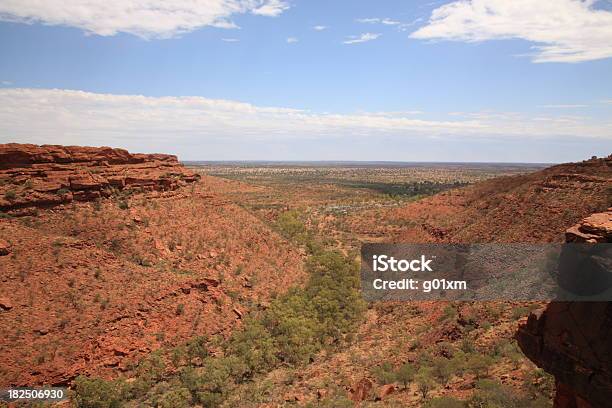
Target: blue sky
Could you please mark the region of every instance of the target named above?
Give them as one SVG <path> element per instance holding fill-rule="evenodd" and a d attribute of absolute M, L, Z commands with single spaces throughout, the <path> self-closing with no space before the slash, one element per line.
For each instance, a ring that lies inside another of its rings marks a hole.
<path fill-rule="evenodd" d="M 0 2 L 0 142 L 19 142 L 122 146 L 134 151 L 175 153 L 185 160 L 354 160 L 559 162 L 612 154 L 612 3 L 608 1 L 555 0 L 396 1 L 239 0 L 163 1 L 108 0 L 104 8 L 79 0 L 62 1 L 4 0 Z"/>

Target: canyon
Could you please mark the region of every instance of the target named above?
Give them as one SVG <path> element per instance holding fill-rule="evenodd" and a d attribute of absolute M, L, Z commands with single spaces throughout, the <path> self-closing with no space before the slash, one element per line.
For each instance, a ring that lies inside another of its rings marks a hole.
<path fill-rule="evenodd" d="M 201 177 L 178 163 L 176 156 L 131 154 L 122 149 L 46 146 L 9 144 L 0 146 L 0 216 L 0 326 L 6 329 L 0 339 L 0 385 L 37 384 L 67 385 L 79 374 L 101 375 L 108 378 L 130 369 L 142 358 L 158 348 L 184 342 L 197 336 L 226 334 L 239 325 L 242 314 L 267 303 L 271 295 L 299 281 L 303 275 L 301 255 L 259 220 L 215 192 L 216 179 L 199 182 Z"/>
<path fill-rule="evenodd" d="M 291 171 L 302 177 L 297 183 L 286 170 L 232 168 L 230 177 L 209 174 L 204 166 L 183 166 L 174 155 L 136 154 L 113 148 L 8 144 L 0 148 L 0 326 L 10 328 L 0 340 L 0 385 L 52 384 L 72 386 L 78 376 L 134 382 L 143 363 L 158 355 L 168 364 L 153 392 L 179 375 L 181 368 L 172 365 L 172 351 L 184 346 L 205 348 L 210 357 L 223 357 L 225 351 L 211 339 L 228 339 L 243 328 L 247 320 L 267 311 L 279 296 L 305 284 L 311 248 L 314 243 L 356 259 L 360 242 L 610 242 L 610 190 L 612 186 L 612 157 L 558 165 L 543 169 L 435 168 L 429 177 L 426 169 L 334 169 L 328 179 L 312 178 L 303 166 Z M 482 389 L 482 375 L 530 401 L 554 401 L 558 408 L 603 406 L 610 387 L 610 309 L 608 304 L 590 306 L 501 302 L 377 302 L 369 306 L 354 333 L 347 334 L 347 342 L 320 352 L 303 366 L 284 365 L 245 382 L 233 383 L 225 406 L 238 406 L 265 390 L 256 406 L 315 403 L 330 407 L 351 402 L 420 407 L 426 400 L 415 378 L 402 387 L 390 374 L 409 364 L 415 367 L 460 362 L 463 366 L 432 385 L 426 399 L 453 398 L 458 403 L 490 391 Z M 476 354 L 496 361 L 483 375 Z M 536 365 L 553 375 L 556 392 L 549 388 L 549 378 Z M 410 192 L 406 197 L 385 195 L 389 191 Z M 366 176 L 367 184 L 354 181 Z M 330 172 L 314 168 L 314 174 Z"/>

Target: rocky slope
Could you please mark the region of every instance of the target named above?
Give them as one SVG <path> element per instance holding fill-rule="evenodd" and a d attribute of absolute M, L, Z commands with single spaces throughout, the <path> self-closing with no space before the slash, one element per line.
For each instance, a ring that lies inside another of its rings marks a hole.
<path fill-rule="evenodd" d="M 606 158 L 592 159 L 577 163 L 568 163 L 549 167 L 543 170 L 523 175 L 495 178 L 465 188 L 453 190 L 423 199 L 398 209 L 392 209 L 377 218 L 398 227 L 384 233 L 387 238 L 390 234 L 396 241 L 417 242 L 564 242 L 567 229 L 589 215 L 606 210 L 612 203 L 612 155 Z M 369 227 L 376 223 L 385 225 L 379 221 L 364 219 L 360 221 Z"/>
<path fill-rule="evenodd" d="M 122 149 L 69 146 L 16 144 L 0 144 L 0 210 L 18 215 L 32 213 L 32 207 L 48 207 L 78 201 L 90 201 L 104 197 L 109 197 L 119 191 L 128 190 L 151 191 L 163 191 L 174 190 L 181 186 L 199 179 L 199 175 L 193 173 L 179 164 L 176 156 L 160 154 L 132 154 Z"/>
<path fill-rule="evenodd" d="M 612 302 L 552 302 L 544 309 L 531 313 L 526 323 L 520 326 L 517 335 L 518 342 L 525 354 L 539 366 L 555 376 L 556 380 L 556 394 L 554 408 L 593 408 L 609 406 L 612 393 Z M 593 214 L 567 230 L 566 236 L 567 242 L 612 243 L 612 208 L 605 212 Z"/>
<path fill-rule="evenodd" d="M 135 363 L 159 348 L 176 346 L 194 338 L 216 334 L 227 336 L 249 310 L 265 306 L 272 295 L 300 283 L 304 276 L 301 254 L 276 233 L 246 211 L 224 199 L 217 191 L 218 180 L 211 178 L 201 180 L 179 164 L 174 156 L 154 155 L 135 155 L 119 149 L 45 146 L 3 145 L 2 150 L 3 209 L 0 213 L 0 343 L 0 385 L 69 384 L 79 373 L 111 378 L 131 369 Z M 4 198 L 7 191 L 15 191 L 16 198 Z M 39 185 L 47 185 L 50 190 L 40 191 Z M 54 188 L 67 189 L 59 195 Z"/>
<path fill-rule="evenodd" d="M 328 401 L 333 395 L 363 400 L 362 405 L 425 407 L 426 401 L 415 382 L 404 388 L 401 384 L 377 375 L 388 366 L 394 371 L 407 362 L 417 368 L 431 364 L 425 356 L 433 356 L 435 362 L 448 361 L 449 352 L 456 355 L 468 345 L 474 354 L 494 358 L 486 378 L 501 383 L 512 396 L 526 396 L 534 405 L 497 405 L 502 406 L 549 406 L 553 393 L 551 379 L 520 352 L 514 339 L 518 323 L 526 318 L 531 309 L 544 307 L 542 303 L 518 302 L 464 302 L 453 304 L 441 302 L 378 302 L 372 306 L 353 343 L 345 351 L 319 359 L 298 374 L 292 385 L 283 384 L 282 379 L 266 378 L 276 383 L 275 404 L 290 401 Z M 612 157 L 562 164 L 529 174 L 493 179 L 419 200 L 398 208 L 372 210 L 349 216 L 349 231 L 363 241 L 414 242 L 564 242 L 566 233 L 597 241 L 602 230 L 597 221 L 603 215 L 589 215 L 605 211 L 612 203 Z M 452 373 L 446 383 L 433 385 L 428 398 L 450 398 L 449 406 L 458 406 L 478 393 L 479 378 L 466 370 Z M 585 221 L 575 228 L 569 228 L 586 217 Z M 387 394 L 390 384 L 396 392 Z"/>

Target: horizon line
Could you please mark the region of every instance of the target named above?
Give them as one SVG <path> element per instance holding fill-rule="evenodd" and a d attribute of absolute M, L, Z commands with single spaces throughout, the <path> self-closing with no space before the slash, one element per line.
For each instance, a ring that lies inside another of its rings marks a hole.
<path fill-rule="evenodd" d="M 561 162 L 533 162 L 489 161 L 491 162 L 483 161 L 409 161 L 387 160 L 277 160 L 255 159 L 244 159 L 212 160 L 179 160 L 180 163 L 187 164 L 209 163 L 213 164 L 232 163 L 270 163 L 274 164 L 293 163 L 326 163 L 349 164 L 353 163 L 390 164 L 476 164 L 521 165 L 552 165 L 561 164 Z"/>

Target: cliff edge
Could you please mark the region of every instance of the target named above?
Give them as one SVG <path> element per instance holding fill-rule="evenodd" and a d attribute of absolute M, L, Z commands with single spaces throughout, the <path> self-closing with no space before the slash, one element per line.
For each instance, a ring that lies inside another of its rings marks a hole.
<path fill-rule="evenodd" d="M 552 302 L 544 309 L 532 312 L 525 323 L 519 327 L 516 337 L 520 347 L 528 358 L 555 377 L 556 384 L 555 408 L 590 408 L 609 407 L 612 396 L 612 302 Z M 612 207 L 608 211 L 591 215 L 566 231 L 566 242 L 612 243 Z"/>
<path fill-rule="evenodd" d="M 92 201 L 102 197 L 108 197 L 119 191 L 127 189 L 134 191 L 160 191 L 173 190 L 183 185 L 198 180 L 200 176 L 183 167 L 178 161 L 176 156 L 161 154 L 133 154 L 123 149 L 104 147 L 92 147 L 20 144 L 0 144 L 0 210 L 17 215 L 28 214 L 33 207 L 44 208 L 69 203 L 73 201 Z"/>

